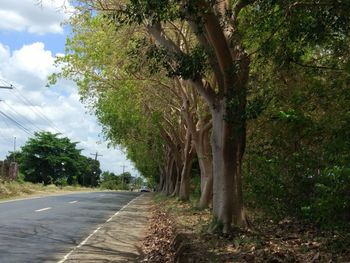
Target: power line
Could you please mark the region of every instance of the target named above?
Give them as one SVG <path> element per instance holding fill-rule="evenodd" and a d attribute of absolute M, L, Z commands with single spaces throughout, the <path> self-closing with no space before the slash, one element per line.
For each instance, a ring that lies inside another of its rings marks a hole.
<path fill-rule="evenodd" d="M 3 100 L 1 101 L 0 99 L 0 102 L 3 102 L 10 110 L 16 114 L 23 120 L 32 126 L 32 128 L 34 127 L 33 131 L 34 130 L 43 131 L 42 129 L 37 126 L 30 120 L 24 116 L 15 109 L 9 104 L 5 101 Z"/>
<path fill-rule="evenodd" d="M 33 135 L 30 130 L 29 130 L 21 124 L 11 117 L 5 113 L 0 110 L 0 114 L 2 115 L 11 121 L 17 126 L 29 135 L 32 136 L 33 136 Z"/>
<path fill-rule="evenodd" d="M 23 96 L 16 86 L 13 85 L 7 81 L 2 79 L 2 81 L 18 94 L 17 97 L 14 93 L 14 95 L 22 101 L 25 105 L 29 106 L 29 108 L 34 114 L 40 118 L 55 130 L 59 133 L 63 134 L 57 127 L 41 110 L 41 109 L 31 103 L 27 98 Z"/>
<path fill-rule="evenodd" d="M 15 121 L 21 125 L 22 126 L 31 133 L 34 134 L 36 129 L 32 129 L 32 127 L 26 127 L 28 126 L 24 124 L 22 119 L 20 120 L 17 118 L 18 116 L 12 112 L 5 111 L 1 111 L 5 114 L 13 120 L 15 120 L 10 122 L 14 123 L 13 122 Z M 4 102 L 3 100 L 2 102 Z M 8 117 L 7 119 L 9 119 Z"/>
<path fill-rule="evenodd" d="M 28 106 L 31 111 L 43 120 L 50 126 L 59 133 L 62 133 L 48 117 L 46 117 L 38 107 L 34 105 L 26 98 L 22 95 L 16 87 L 15 86 L 13 90 L 16 91 L 19 96 L 19 98 L 22 102 Z"/>

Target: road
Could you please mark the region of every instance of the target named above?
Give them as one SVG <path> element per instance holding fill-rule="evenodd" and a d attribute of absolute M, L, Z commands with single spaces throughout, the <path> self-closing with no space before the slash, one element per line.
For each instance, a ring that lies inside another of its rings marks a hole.
<path fill-rule="evenodd" d="M 119 210 L 125 205 L 139 195 L 138 193 L 118 192 L 91 192 L 87 193 L 78 193 L 30 199 L 0 203 L 0 263 L 21 263 L 58 262 L 71 250 L 79 244 L 88 236 L 100 225 L 104 223 Z"/>

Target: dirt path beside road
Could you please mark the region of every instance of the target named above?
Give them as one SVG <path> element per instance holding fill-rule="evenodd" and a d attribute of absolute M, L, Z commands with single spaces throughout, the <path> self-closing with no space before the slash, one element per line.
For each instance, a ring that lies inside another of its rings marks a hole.
<path fill-rule="evenodd" d="M 138 262 L 142 259 L 141 242 L 146 235 L 147 225 L 150 215 L 151 198 L 152 194 L 143 194 L 133 200 L 114 215 L 104 224 L 95 230 L 83 241 L 69 253 L 61 258 L 63 259 L 59 263 L 67 263 L 78 262 L 82 263 L 111 262 Z"/>

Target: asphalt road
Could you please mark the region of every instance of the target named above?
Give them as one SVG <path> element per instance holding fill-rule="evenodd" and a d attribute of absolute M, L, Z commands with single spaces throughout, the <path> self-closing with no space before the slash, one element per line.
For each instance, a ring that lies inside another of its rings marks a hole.
<path fill-rule="evenodd" d="M 92 192 L 88 193 L 78 193 L 30 199 L 0 203 L 0 263 L 21 263 L 58 262 L 67 253 L 79 244 L 99 226 L 139 194 L 130 192 Z"/>

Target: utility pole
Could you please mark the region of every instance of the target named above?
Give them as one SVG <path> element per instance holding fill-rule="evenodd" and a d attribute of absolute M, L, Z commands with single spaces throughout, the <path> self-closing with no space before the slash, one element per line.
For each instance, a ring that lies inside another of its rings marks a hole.
<path fill-rule="evenodd" d="M 95 162 L 100 155 L 102 158 L 103 155 L 98 154 L 97 150 L 96 153 L 92 154 L 94 153 L 91 153 L 89 154 L 95 156 Z"/>
<path fill-rule="evenodd" d="M 104 155 L 98 154 L 97 150 L 96 153 L 90 153 L 90 155 L 95 156 L 94 160 L 97 161 L 97 159 L 100 155 L 101 157 Z M 83 173 L 83 186 L 85 183 L 85 176 Z M 94 174 L 96 174 L 96 171 L 94 171 Z M 92 179 L 91 182 L 92 184 Z"/>
<path fill-rule="evenodd" d="M 124 180 L 124 174 L 126 166 L 127 165 L 122 165 L 121 167 L 123 168 L 122 179 L 122 186 L 124 190 L 124 183 L 125 185 Z"/>
<path fill-rule="evenodd" d="M 16 159 L 15 158 L 16 141 L 16 137 L 14 137 L 14 151 L 13 155 L 14 163 Z M 8 86 L 4 86 L 0 85 L 0 89 L 13 89 L 13 86 L 12 85 Z M 0 99 L 0 102 L 4 100 Z"/>
<path fill-rule="evenodd" d="M 14 163 L 16 160 L 16 135 L 14 138 L 14 146 L 13 159 Z"/>
<path fill-rule="evenodd" d="M 123 165 L 121 166 L 123 169 L 123 174 L 124 174 L 126 166 L 127 165 Z"/>

